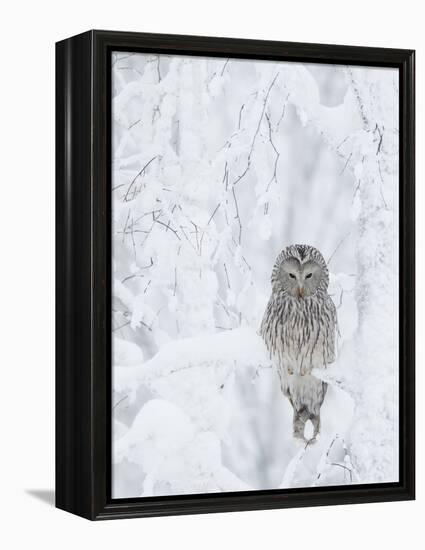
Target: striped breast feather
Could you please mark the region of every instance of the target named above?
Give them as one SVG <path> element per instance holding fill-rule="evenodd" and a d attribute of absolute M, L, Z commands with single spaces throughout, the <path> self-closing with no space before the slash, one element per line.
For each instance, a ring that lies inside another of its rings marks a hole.
<path fill-rule="evenodd" d="M 309 363 L 315 362 L 314 355 L 322 357 L 320 363 L 326 364 L 335 361 L 336 308 L 331 299 L 328 295 L 315 296 L 301 301 L 286 297 L 272 295 L 266 309 L 261 325 L 260 332 L 271 356 L 276 355 L 280 362 L 285 355 L 297 356 L 301 360 L 309 356 Z"/>

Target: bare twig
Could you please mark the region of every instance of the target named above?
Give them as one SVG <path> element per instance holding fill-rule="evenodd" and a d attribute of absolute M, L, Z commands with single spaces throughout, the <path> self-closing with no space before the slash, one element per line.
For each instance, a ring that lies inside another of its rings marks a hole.
<path fill-rule="evenodd" d="M 245 104 L 242 104 L 242 105 L 239 112 L 238 128 L 240 131 L 241 125 L 241 123 L 242 113 L 245 106 Z"/>
<path fill-rule="evenodd" d="M 155 224 L 155 219 L 153 214 L 153 220 L 151 225 L 145 237 L 140 245 L 140 248 L 142 248 L 151 234 L 153 227 Z"/>
<path fill-rule="evenodd" d="M 245 263 L 249 270 L 252 270 L 251 266 L 249 264 L 243 255 L 242 254 L 242 259 L 244 263 Z"/>
<path fill-rule="evenodd" d="M 347 141 L 348 137 L 347 135 L 339 144 L 336 148 L 337 151 L 346 141 Z"/>
<path fill-rule="evenodd" d="M 170 225 L 170 219 L 167 224 L 166 224 L 158 219 L 155 219 L 154 222 L 166 227 L 167 232 L 168 230 L 168 229 L 173 232 L 173 233 L 179 241 L 180 240 L 181 240 L 180 236 L 178 234 L 177 230 L 173 229 Z"/>
<path fill-rule="evenodd" d="M 382 133 L 377 123 L 376 124 L 374 132 L 377 131 L 379 135 L 379 140 L 377 149 L 376 154 L 377 155 L 379 154 L 381 149 L 383 138 L 383 131 Z"/>
<path fill-rule="evenodd" d="M 125 282 L 134 278 L 144 278 L 144 275 L 140 274 L 133 274 L 129 276 L 128 276 L 121 280 L 121 284 L 122 283 L 124 284 Z"/>
<path fill-rule="evenodd" d="M 223 76 L 225 70 L 230 60 L 229 57 L 224 64 L 222 69 L 220 77 L 221 76 Z"/>
<path fill-rule="evenodd" d="M 218 203 L 218 204 L 214 210 L 207 223 L 207 227 L 208 226 L 214 217 L 219 208 L 221 204 L 222 203 Z"/>
<path fill-rule="evenodd" d="M 231 288 L 230 285 L 230 284 L 227 268 L 225 263 L 223 263 L 226 276 L 227 284 L 229 289 Z"/>
<path fill-rule="evenodd" d="M 240 218 L 238 205 L 236 196 L 235 192 L 235 188 L 236 187 L 232 186 L 232 191 L 234 199 L 236 214 L 235 219 L 239 220 L 238 221 L 239 229 L 239 246 L 241 243 L 242 226 Z"/>
<path fill-rule="evenodd" d="M 160 65 L 160 57 L 158 54 L 157 59 L 157 70 L 158 82 L 161 82 L 161 78 Z"/>
<path fill-rule="evenodd" d="M 266 113 L 265 116 L 268 124 L 269 134 L 269 140 L 272 147 L 276 155 L 274 165 L 274 170 L 273 175 L 267 187 L 267 191 L 268 191 L 270 186 L 273 181 L 277 181 L 277 167 L 280 155 L 280 154 L 275 145 L 273 141 L 271 124 L 269 116 Z"/>
<path fill-rule="evenodd" d="M 228 317 L 230 318 L 231 316 L 229 311 L 227 307 L 222 300 L 220 301 L 216 301 L 216 305 L 217 305 L 223 308 L 224 311 L 227 316 Z"/>
<path fill-rule="evenodd" d="M 259 132 L 264 115 L 265 111 L 268 101 L 270 93 L 279 75 L 279 71 L 273 79 L 267 90 L 263 103 L 262 109 L 257 125 L 251 144 L 250 150 L 248 155 L 246 168 L 243 171 L 236 179 L 233 183 L 234 186 L 241 181 L 247 173 L 251 165 L 251 160 L 255 145 L 256 140 Z"/>
<path fill-rule="evenodd" d="M 340 247 L 348 237 L 351 233 L 351 232 L 352 231 L 348 232 L 346 236 L 340 241 L 327 261 L 327 265 L 329 265 L 334 256 Z"/>
<path fill-rule="evenodd" d="M 130 279 L 137 277 L 142 277 L 142 275 L 138 274 L 133 274 L 131 275 L 126 277 L 120 282 L 123 283 Z M 151 256 L 150 260 L 150 264 L 148 265 L 139 267 L 139 271 L 140 270 L 148 269 L 153 266 L 153 259 Z"/>
<path fill-rule="evenodd" d="M 190 220 L 190 223 L 194 226 L 195 230 L 196 243 L 198 252 L 200 252 L 199 236 L 197 235 L 199 234 L 198 230 L 198 226 L 194 222 Z"/>
<path fill-rule="evenodd" d="M 134 53 L 129 53 L 131 54 L 127 54 L 119 57 L 116 53 L 116 55 L 115 58 L 112 64 L 113 66 L 117 63 L 123 60 L 131 57 L 135 55 Z"/>
<path fill-rule="evenodd" d="M 158 210 L 154 210 L 143 213 L 143 214 L 134 220 L 134 224 L 136 224 L 142 219 L 145 217 L 150 216 L 154 217 L 157 216 L 159 217 L 161 215 L 162 211 L 161 209 L 156 209 Z"/>
<path fill-rule="evenodd" d="M 283 106 L 282 112 L 280 117 L 276 125 L 276 130 L 278 130 L 280 126 L 280 124 L 283 119 L 285 115 L 287 103 L 290 96 L 290 93 L 288 93 L 286 97 L 285 102 Z"/>
<path fill-rule="evenodd" d="M 130 229 L 131 236 L 133 249 L 134 259 L 136 263 L 137 261 L 137 256 L 136 245 L 134 237 L 134 220 L 132 215 L 132 219 L 131 230 Z"/>
<path fill-rule="evenodd" d="M 137 120 L 128 127 L 128 130 L 132 129 L 135 126 L 141 122 L 141 119 L 139 119 Z"/>
<path fill-rule="evenodd" d="M 384 197 L 383 190 L 382 185 L 383 187 L 384 181 L 383 176 L 382 174 L 380 161 L 378 158 L 378 169 L 380 177 L 380 193 L 385 209 L 388 209 L 388 207 Z"/>
<path fill-rule="evenodd" d="M 126 241 L 125 240 L 125 238 L 128 222 L 131 214 L 131 210 L 129 207 L 128 213 L 125 224 L 124 225 L 124 229 L 123 227 L 122 233 L 123 237 L 122 238 L 122 242 Z"/>
<path fill-rule="evenodd" d="M 115 410 L 122 402 L 128 398 L 128 395 L 126 395 L 124 396 L 120 399 L 113 405 L 112 410 Z"/>
<path fill-rule="evenodd" d="M 225 166 L 223 180 L 224 183 L 225 181 L 225 186 L 226 192 L 228 189 L 228 173 L 227 162 L 226 160 Z"/>
<path fill-rule="evenodd" d="M 112 332 L 116 332 L 116 331 L 120 330 L 131 323 L 130 319 L 129 321 L 125 322 L 123 325 L 116 327 L 115 326 L 112 330 Z"/>
<path fill-rule="evenodd" d="M 364 103 L 361 98 L 359 88 L 355 80 L 354 75 L 352 69 L 348 68 L 347 71 L 350 77 L 351 82 L 354 93 L 358 103 L 359 111 L 363 122 L 363 126 L 365 129 L 370 128 L 369 120 L 366 113 L 366 109 Z"/>
<path fill-rule="evenodd" d="M 200 253 L 199 251 L 194 245 L 187 235 L 184 229 L 184 226 L 180 225 L 180 228 L 181 232 L 185 238 L 186 240 L 197 254 L 200 255 Z"/>
<path fill-rule="evenodd" d="M 334 445 L 339 438 L 339 436 L 337 433 L 332 440 L 327 450 L 325 457 L 325 464 L 329 464 L 327 460 L 332 449 Z M 320 478 L 322 474 L 322 471 L 320 471 L 317 476 L 316 479 L 317 482 Z"/>
<path fill-rule="evenodd" d="M 347 158 L 344 166 L 339 175 L 342 175 L 346 169 L 351 159 L 352 155 L 352 154 L 351 152 L 348 158 Z"/>
<path fill-rule="evenodd" d="M 130 183 L 128 188 L 124 196 L 123 200 L 127 202 L 130 200 L 134 199 L 135 193 L 134 191 L 132 199 L 128 198 L 130 191 L 137 180 L 140 176 L 144 175 L 144 174 L 149 166 L 153 161 L 159 157 L 159 155 L 156 155 L 149 160 L 136 175 Z"/>
<path fill-rule="evenodd" d="M 218 204 L 211 215 L 207 223 L 207 227 L 210 224 L 221 205 L 221 203 L 218 203 Z M 202 253 L 202 247 L 205 234 L 205 231 L 203 231 L 200 239 L 198 248 L 199 250 L 199 254 L 201 257 Z M 227 167 L 227 162 L 226 165 Z"/>
<path fill-rule="evenodd" d="M 331 462 L 333 463 L 328 463 L 332 466 L 336 466 L 342 468 L 347 471 L 349 472 L 350 477 L 350 481 L 352 481 L 352 470 L 344 465 L 339 463 L 335 463 Z"/>

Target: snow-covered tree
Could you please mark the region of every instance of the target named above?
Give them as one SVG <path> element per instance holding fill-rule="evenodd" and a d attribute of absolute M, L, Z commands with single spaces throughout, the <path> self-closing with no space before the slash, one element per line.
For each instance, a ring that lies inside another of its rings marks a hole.
<path fill-rule="evenodd" d="M 396 70 L 136 54 L 119 53 L 113 56 L 113 320 L 114 349 L 113 404 L 114 426 L 114 491 L 117 496 L 130 496 L 394 480 L 397 476 L 398 429 L 397 288 L 398 83 Z M 316 374 L 332 384 L 323 406 L 323 439 L 312 448 L 296 449 L 290 435 L 291 409 L 279 389 L 277 377 L 257 332 L 270 290 L 270 273 L 275 258 L 283 247 L 296 241 L 311 244 L 322 250 L 331 270 L 331 292 L 338 311 L 340 334 L 337 366 Z"/>

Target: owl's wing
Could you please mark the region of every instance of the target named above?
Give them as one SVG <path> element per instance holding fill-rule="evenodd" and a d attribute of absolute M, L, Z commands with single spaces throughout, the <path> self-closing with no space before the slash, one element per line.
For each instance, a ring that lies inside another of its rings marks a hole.
<path fill-rule="evenodd" d="M 336 357 L 335 345 L 336 343 L 337 316 L 336 308 L 334 303 L 328 295 L 326 305 L 327 313 L 326 317 L 327 321 L 327 334 L 325 346 L 326 363 L 331 363 L 335 361 Z"/>

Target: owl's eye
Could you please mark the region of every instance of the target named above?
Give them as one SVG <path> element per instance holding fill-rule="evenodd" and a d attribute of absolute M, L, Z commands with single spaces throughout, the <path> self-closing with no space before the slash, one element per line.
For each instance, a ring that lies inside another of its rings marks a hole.
<path fill-rule="evenodd" d="M 289 276 L 294 279 L 296 278 L 294 274 L 293 273 L 289 273 Z"/>
<path fill-rule="evenodd" d="M 305 277 L 307 279 L 311 278 L 312 277 L 312 273 L 308 273 Z"/>

